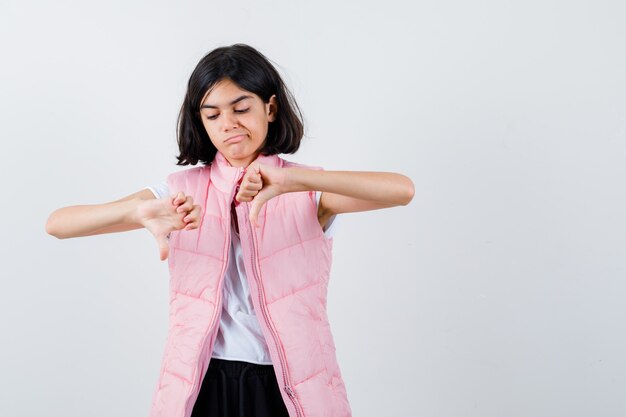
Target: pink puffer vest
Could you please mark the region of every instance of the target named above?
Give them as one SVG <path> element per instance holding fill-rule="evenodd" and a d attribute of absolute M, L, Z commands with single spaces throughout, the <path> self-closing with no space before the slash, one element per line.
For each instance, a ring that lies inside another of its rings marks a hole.
<path fill-rule="evenodd" d="M 291 417 L 351 417 L 351 411 L 344 384 L 336 358 L 335 347 L 327 315 L 327 289 L 332 259 L 332 239 L 325 236 L 318 221 L 314 191 L 284 193 L 263 204 L 258 217 L 259 228 L 254 228 L 249 220 L 250 202 L 235 202 L 246 272 L 254 307 L 267 342 L 283 399 Z M 200 226 L 192 231 L 172 231 L 169 241 L 170 301 L 169 328 L 158 383 L 153 397 L 150 417 L 190 417 L 208 366 L 219 327 L 219 318 L 222 308 L 222 287 L 228 260 L 230 241 L 231 206 L 244 173 L 244 168 L 232 166 L 219 151 L 211 165 L 192 168 L 170 174 L 166 181 L 172 194 L 182 191 L 203 208 Z M 319 170 L 323 168 L 288 162 L 277 155 L 259 155 L 257 160 L 262 164 L 280 167 L 297 167 Z"/>

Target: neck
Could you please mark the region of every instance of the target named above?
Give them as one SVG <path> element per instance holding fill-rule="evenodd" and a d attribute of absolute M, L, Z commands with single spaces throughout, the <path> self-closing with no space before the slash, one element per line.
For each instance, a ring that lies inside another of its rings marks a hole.
<path fill-rule="evenodd" d="M 245 159 L 234 159 L 230 158 L 225 155 L 224 156 L 224 157 L 232 167 L 244 167 L 244 168 L 248 166 L 257 159 L 260 153 L 261 152 L 258 152 L 253 155 Z"/>

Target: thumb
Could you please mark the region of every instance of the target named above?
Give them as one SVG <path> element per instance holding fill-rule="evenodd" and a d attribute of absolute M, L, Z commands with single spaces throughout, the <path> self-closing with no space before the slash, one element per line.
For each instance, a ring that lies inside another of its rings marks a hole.
<path fill-rule="evenodd" d="M 157 239 L 158 248 L 159 250 L 160 260 L 163 261 L 168 258 L 169 252 L 169 246 L 167 238 L 165 235 L 161 236 Z"/>
<path fill-rule="evenodd" d="M 251 206 L 249 216 L 250 221 L 254 227 L 261 227 L 258 223 L 258 216 L 264 203 L 267 201 L 263 199 L 259 192 L 254 198 L 251 202 Z"/>

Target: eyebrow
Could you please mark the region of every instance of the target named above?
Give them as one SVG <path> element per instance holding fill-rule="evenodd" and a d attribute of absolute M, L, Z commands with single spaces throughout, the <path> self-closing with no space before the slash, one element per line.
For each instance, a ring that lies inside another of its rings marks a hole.
<path fill-rule="evenodd" d="M 229 105 L 233 105 L 237 103 L 242 100 L 249 98 L 252 98 L 252 96 L 248 95 L 242 95 L 237 98 L 229 103 Z M 201 107 L 201 109 L 206 108 L 216 108 L 218 107 L 213 105 L 207 104 L 203 104 Z"/>

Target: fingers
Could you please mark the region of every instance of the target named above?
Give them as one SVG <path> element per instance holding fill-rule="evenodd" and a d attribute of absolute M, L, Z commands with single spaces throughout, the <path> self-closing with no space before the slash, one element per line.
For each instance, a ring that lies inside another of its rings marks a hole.
<path fill-rule="evenodd" d="M 194 205 L 191 211 L 182 219 L 185 224 L 184 230 L 190 230 L 194 229 L 198 227 L 201 215 L 201 207 L 198 205 Z"/>
<path fill-rule="evenodd" d="M 251 172 L 245 176 L 241 184 L 241 188 L 253 190 L 257 190 L 262 188 L 262 178 L 260 173 Z"/>
<path fill-rule="evenodd" d="M 181 191 L 179 191 L 175 196 L 174 194 L 173 199 L 172 204 L 176 206 L 180 204 L 185 201 L 185 196 L 183 192 Z"/>
<path fill-rule="evenodd" d="M 261 174 L 259 173 L 256 173 L 252 174 L 247 178 L 249 182 L 254 183 L 261 183 Z"/>
<path fill-rule="evenodd" d="M 258 193 L 263 187 L 263 183 L 261 174 L 253 170 L 248 171 L 242 182 L 240 186 L 239 191 L 236 197 L 237 201 L 251 201 Z"/>
<path fill-rule="evenodd" d="M 192 209 L 193 205 L 193 200 L 191 196 L 187 196 L 184 203 L 177 207 L 176 211 L 179 213 L 183 213 L 188 212 Z"/>
<path fill-rule="evenodd" d="M 202 209 L 200 205 L 194 205 L 192 196 L 187 196 L 181 191 L 172 196 L 172 205 L 176 206 L 176 211 L 179 215 L 179 218 L 182 223 L 179 227 L 185 230 L 190 230 L 198 228 Z"/>
<path fill-rule="evenodd" d="M 185 196 L 183 192 L 179 192 L 173 199 L 172 204 L 177 207 L 176 211 L 179 213 L 188 212 L 192 209 L 193 205 L 193 198 L 190 196 Z"/>

